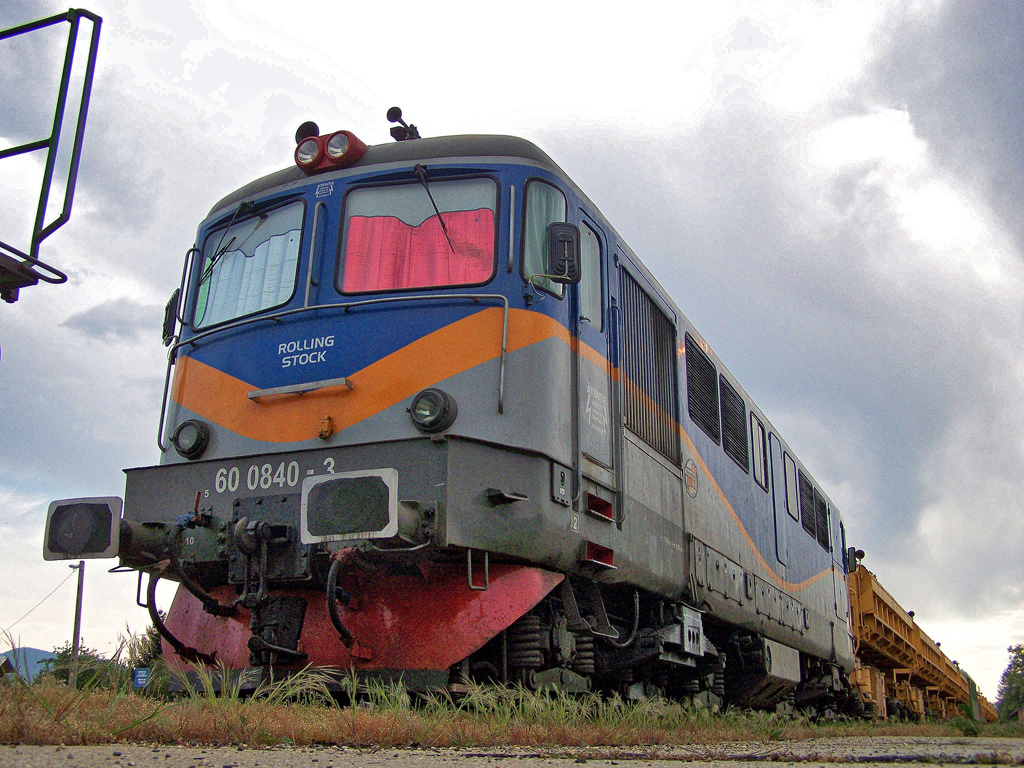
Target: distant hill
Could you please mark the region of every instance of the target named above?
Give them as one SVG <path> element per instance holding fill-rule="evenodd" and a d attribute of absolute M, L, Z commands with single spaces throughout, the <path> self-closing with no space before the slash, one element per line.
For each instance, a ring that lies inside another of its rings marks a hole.
<path fill-rule="evenodd" d="M 0 665 L 5 673 L 15 672 L 28 682 L 32 682 L 46 667 L 48 662 L 55 657 L 54 651 L 46 651 L 34 648 L 23 647 L 10 650 L 0 655 Z"/>

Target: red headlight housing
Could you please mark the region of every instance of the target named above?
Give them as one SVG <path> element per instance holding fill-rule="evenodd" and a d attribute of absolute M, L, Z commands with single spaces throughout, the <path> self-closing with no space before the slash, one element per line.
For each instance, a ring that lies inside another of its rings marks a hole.
<path fill-rule="evenodd" d="M 310 136 L 298 142 L 294 155 L 296 165 L 308 174 L 339 167 L 343 167 L 353 164 L 363 156 L 368 147 L 350 131 L 343 130 L 318 136 Z"/>

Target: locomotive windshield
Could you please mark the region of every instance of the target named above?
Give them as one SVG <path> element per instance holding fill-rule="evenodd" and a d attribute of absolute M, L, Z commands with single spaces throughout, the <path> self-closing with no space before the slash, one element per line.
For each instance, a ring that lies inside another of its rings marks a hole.
<path fill-rule="evenodd" d="M 195 306 L 194 321 L 197 328 L 214 325 L 286 303 L 292 295 L 296 278 L 304 206 L 300 200 L 244 218 L 235 215 L 227 227 L 215 230 L 206 237 L 201 260 L 202 268 Z M 238 213 L 244 213 L 246 204 L 242 203 Z"/>
<path fill-rule="evenodd" d="M 495 182 L 487 177 L 452 181 L 430 181 L 429 192 L 420 184 L 356 188 L 347 196 L 341 288 L 346 293 L 482 284 L 489 281 L 494 273 L 496 246 L 496 218 L 497 190 Z"/>

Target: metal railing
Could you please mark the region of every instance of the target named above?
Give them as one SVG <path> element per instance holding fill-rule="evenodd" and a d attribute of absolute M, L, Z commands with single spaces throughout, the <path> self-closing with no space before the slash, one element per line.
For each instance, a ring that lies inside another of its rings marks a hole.
<path fill-rule="evenodd" d="M 41 242 L 66 223 L 70 217 L 77 178 L 95 66 L 102 18 L 88 11 L 75 8 L 65 13 L 0 32 L 0 42 L 63 22 L 71 24 L 51 134 L 47 137 L 0 151 L 0 160 L 45 149 L 47 154 L 35 219 L 27 253 L 0 240 L 0 297 L 12 304 L 17 298 L 19 289 L 42 281 L 57 284 L 68 281 L 66 273 L 38 259 Z M 68 100 L 80 22 L 85 18 L 93 24 L 83 78 L 81 97 L 67 173 L 62 211 L 52 222 L 46 225 L 46 210 L 54 175 Z M 3 250 L 16 257 L 5 256 Z"/>

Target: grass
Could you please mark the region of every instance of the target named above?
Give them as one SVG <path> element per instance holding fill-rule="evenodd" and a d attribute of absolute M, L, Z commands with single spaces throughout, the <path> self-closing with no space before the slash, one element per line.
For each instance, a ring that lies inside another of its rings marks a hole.
<path fill-rule="evenodd" d="M 327 690 L 328 675 L 312 669 L 272 684 L 261 684 L 252 696 L 242 697 L 240 679 L 215 689 L 213 675 L 197 668 L 192 679 L 181 678 L 186 695 L 171 701 L 138 694 L 125 687 L 72 689 L 50 675 L 31 685 L 15 680 L 0 682 L 0 743 L 85 745 L 124 742 L 252 746 L 333 744 L 367 748 L 415 746 L 433 747 L 634 748 L 741 741 L 767 743 L 817 737 L 872 735 L 961 736 L 966 731 L 959 723 L 891 724 L 840 722 L 822 724 L 760 712 L 736 711 L 714 714 L 707 710 L 663 701 L 628 702 L 618 698 L 543 696 L 518 688 L 474 688 L 456 703 L 442 696 L 428 696 L 411 706 L 408 694 L 395 684 L 348 682 L 356 705 L 338 705 Z M 1024 737 L 1024 724 L 1004 724 L 976 726 L 981 734 Z"/>

